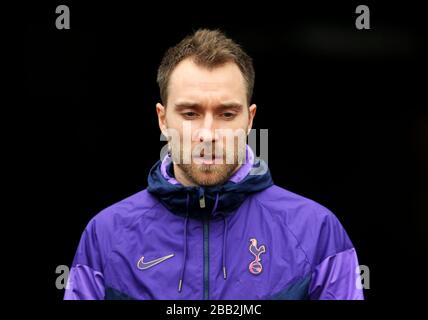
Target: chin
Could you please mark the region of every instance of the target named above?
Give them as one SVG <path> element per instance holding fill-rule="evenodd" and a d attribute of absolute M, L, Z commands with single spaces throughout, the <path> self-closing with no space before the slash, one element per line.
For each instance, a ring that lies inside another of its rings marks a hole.
<path fill-rule="evenodd" d="M 224 178 L 223 175 L 221 175 L 214 173 L 209 173 L 205 171 L 203 172 L 197 173 L 194 177 L 195 182 L 199 185 L 204 186 L 212 186 L 220 184 L 224 182 Z"/>
<path fill-rule="evenodd" d="M 192 182 L 200 186 L 213 186 L 222 184 L 226 182 L 232 174 L 237 165 L 219 164 L 194 164 L 190 165 L 186 165 L 181 167 L 183 171 Z"/>
<path fill-rule="evenodd" d="M 209 169 L 205 164 L 203 169 L 197 168 L 193 173 L 193 179 L 198 185 L 203 186 L 213 186 L 224 183 L 228 178 L 228 174 L 226 170 L 220 166 L 212 165 L 211 164 Z M 213 168 L 213 167 L 217 167 L 218 168 Z"/>

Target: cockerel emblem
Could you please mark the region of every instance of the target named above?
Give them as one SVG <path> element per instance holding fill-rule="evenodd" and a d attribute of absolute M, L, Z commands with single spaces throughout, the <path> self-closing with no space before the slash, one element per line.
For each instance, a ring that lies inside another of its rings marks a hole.
<path fill-rule="evenodd" d="M 261 273 L 263 268 L 262 267 L 260 255 L 266 252 L 265 244 L 260 246 L 261 247 L 257 247 L 257 239 L 251 237 L 250 242 L 249 251 L 255 256 L 255 260 L 253 261 L 249 264 L 249 270 L 252 274 L 257 275 Z"/>

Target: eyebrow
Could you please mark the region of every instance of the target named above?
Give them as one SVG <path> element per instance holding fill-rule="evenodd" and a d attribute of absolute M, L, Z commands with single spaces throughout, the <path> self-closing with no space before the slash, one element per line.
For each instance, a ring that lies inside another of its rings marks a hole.
<path fill-rule="evenodd" d="M 203 109 L 203 106 L 198 103 L 190 102 L 181 102 L 176 104 L 175 103 L 175 108 L 179 111 L 185 109 L 194 109 L 198 110 Z M 235 111 L 239 111 L 243 109 L 243 108 L 242 104 L 234 102 L 225 102 L 227 103 L 222 103 L 217 106 L 218 109 L 234 109 Z"/>

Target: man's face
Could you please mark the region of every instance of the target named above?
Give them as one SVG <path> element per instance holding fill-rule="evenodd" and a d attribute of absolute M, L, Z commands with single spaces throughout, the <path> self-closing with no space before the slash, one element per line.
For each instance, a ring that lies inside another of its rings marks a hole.
<path fill-rule="evenodd" d="M 196 65 L 191 58 L 181 61 L 173 71 L 169 81 L 167 106 L 156 105 L 160 128 L 165 135 L 171 137 L 170 131 L 177 133 L 180 139 L 170 139 L 175 166 L 180 172 L 176 172 L 189 184 L 207 186 L 220 184 L 226 181 L 239 166 L 243 157 L 245 162 L 245 138 L 251 128 L 256 109 L 255 105 L 248 106 L 247 98 L 246 83 L 239 68 L 235 63 L 229 62 L 211 69 Z"/>

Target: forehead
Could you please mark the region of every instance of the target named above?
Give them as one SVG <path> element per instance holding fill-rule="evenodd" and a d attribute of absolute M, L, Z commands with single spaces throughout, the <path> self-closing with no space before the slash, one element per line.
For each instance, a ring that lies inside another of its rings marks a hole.
<path fill-rule="evenodd" d="M 207 103 L 210 101 L 220 102 L 226 100 L 234 100 L 243 104 L 246 102 L 246 88 L 245 81 L 239 68 L 235 63 L 229 62 L 211 69 L 195 64 L 191 59 L 185 59 L 176 66 L 172 73 L 169 82 L 168 95 L 168 103 L 180 100 L 190 100 L 202 103 Z"/>

